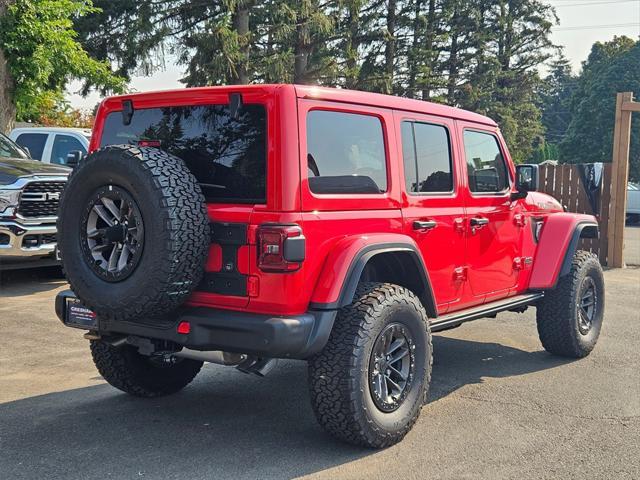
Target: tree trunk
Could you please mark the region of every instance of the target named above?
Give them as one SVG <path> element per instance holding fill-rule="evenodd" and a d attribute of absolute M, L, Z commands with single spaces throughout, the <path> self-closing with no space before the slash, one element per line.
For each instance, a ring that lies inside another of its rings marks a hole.
<path fill-rule="evenodd" d="M 235 78 L 232 79 L 234 84 L 249 84 L 249 76 L 247 66 L 249 62 L 250 47 L 249 34 L 249 4 L 246 2 L 239 2 L 233 16 L 233 28 L 239 38 L 239 47 L 242 59 L 236 67 L 236 73 Z"/>
<path fill-rule="evenodd" d="M 310 38 L 308 22 L 309 22 L 308 11 L 308 5 L 301 1 L 299 15 L 296 28 L 296 37 L 294 49 L 294 83 L 299 84 L 304 84 L 308 83 L 307 72 L 310 49 Z"/>
<path fill-rule="evenodd" d="M 437 57 L 436 51 L 435 53 L 434 50 L 436 35 L 436 7 L 435 0 L 429 0 L 426 29 L 425 48 L 427 52 L 427 58 L 428 64 L 425 69 L 428 79 L 426 79 L 426 85 L 422 91 L 422 100 L 429 100 L 431 96 L 431 82 L 434 75 L 434 68 Z"/>
<path fill-rule="evenodd" d="M 449 105 L 455 106 L 455 97 L 458 78 L 458 34 L 456 31 L 451 38 L 450 52 L 448 73 L 449 73 L 447 85 L 447 101 Z"/>
<path fill-rule="evenodd" d="M 396 0 L 388 0 L 388 11 L 386 20 L 387 36 L 385 48 L 385 79 L 383 91 L 382 93 L 389 94 L 393 94 L 393 89 L 394 71 L 396 51 L 396 39 L 395 35 L 396 31 Z"/>
<path fill-rule="evenodd" d="M 355 2 L 350 2 L 348 6 L 348 17 L 347 21 L 348 27 L 345 52 L 346 60 L 345 86 L 349 89 L 357 89 L 359 85 L 358 63 L 360 42 L 359 39 L 360 32 L 359 23 L 359 5 Z"/>
<path fill-rule="evenodd" d="M 415 0 L 414 9 L 413 34 L 413 40 L 408 60 L 409 60 L 409 74 L 407 96 L 411 98 L 416 98 L 416 88 L 418 72 L 418 61 L 423 62 L 425 53 L 418 55 L 420 48 L 421 40 L 423 32 L 421 16 L 422 0 Z"/>
<path fill-rule="evenodd" d="M 0 132 L 4 132 L 8 133 L 13 127 L 15 121 L 16 109 L 13 96 L 14 88 L 14 81 L 9 71 L 4 52 L 0 48 Z M 14 0 L 0 0 L 0 19 L 4 14 L 7 7 Z"/>

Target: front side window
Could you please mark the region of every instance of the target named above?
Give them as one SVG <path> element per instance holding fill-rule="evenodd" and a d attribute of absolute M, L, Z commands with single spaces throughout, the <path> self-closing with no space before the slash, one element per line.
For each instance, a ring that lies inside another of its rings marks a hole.
<path fill-rule="evenodd" d="M 86 155 L 86 149 L 79 140 L 71 136 L 57 134 L 54 140 L 51 156 L 51 163 L 65 165 L 67 161 L 68 154 L 73 151 L 79 151 Z"/>
<path fill-rule="evenodd" d="M 406 191 L 411 194 L 430 193 L 446 193 L 453 191 L 453 180 L 449 138 L 447 130 L 444 126 L 424 123 L 404 121 L 401 127 Z"/>
<path fill-rule="evenodd" d="M 141 109 L 135 110 L 129 125 L 123 124 L 122 112 L 112 112 L 106 118 L 101 139 L 101 145 L 127 144 L 157 147 L 182 159 L 198 181 L 208 202 L 225 203 L 262 203 L 266 202 L 267 132 L 267 119 L 265 106 L 245 103 L 235 117 L 231 115 L 228 105 L 187 106 Z"/>
<path fill-rule="evenodd" d="M 469 187 L 472 192 L 483 193 L 492 193 L 504 191 L 509 185 L 508 174 L 503 156 L 496 137 L 493 134 L 467 130 L 464 133 L 464 144 L 466 159 Z"/>
<path fill-rule="evenodd" d="M 48 134 L 44 133 L 23 133 L 18 136 L 16 140 L 17 144 L 28 149 L 30 154 L 31 158 L 38 160 L 42 160 L 43 153 L 48 136 Z"/>
<path fill-rule="evenodd" d="M 312 192 L 320 194 L 378 194 L 387 191 L 387 179 L 386 158 L 382 123 L 378 117 L 367 115 L 319 110 L 312 110 L 307 117 L 307 155 L 309 182 L 309 187 Z"/>

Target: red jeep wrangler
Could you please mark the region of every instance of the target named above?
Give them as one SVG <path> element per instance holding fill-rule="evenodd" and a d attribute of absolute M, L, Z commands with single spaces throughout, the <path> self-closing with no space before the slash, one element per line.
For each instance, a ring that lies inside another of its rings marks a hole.
<path fill-rule="evenodd" d="M 72 290 L 57 295 L 56 312 L 65 325 L 85 329 L 97 369 L 111 385 L 133 395 L 151 397 L 178 392 L 194 378 L 205 361 L 237 366 L 242 370 L 264 374 L 278 357 L 308 360 L 311 399 L 317 419 L 328 432 L 348 442 L 383 448 L 401 440 L 413 425 L 427 397 L 432 361 L 431 334 L 504 311 L 520 311 L 536 306 L 538 333 L 545 349 L 561 356 L 584 357 L 592 350 L 600 333 L 604 306 L 603 274 L 596 256 L 576 249 L 580 238 L 599 235 L 595 218 L 566 212 L 555 199 L 537 192 L 537 167 L 528 165 L 514 166 L 495 122 L 484 116 L 441 105 L 369 93 L 294 85 L 256 85 L 201 88 L 107 98 L 99 108 L 88 156 L 77 165 L 62 196 L 59 222 L 61 258 Z"/>

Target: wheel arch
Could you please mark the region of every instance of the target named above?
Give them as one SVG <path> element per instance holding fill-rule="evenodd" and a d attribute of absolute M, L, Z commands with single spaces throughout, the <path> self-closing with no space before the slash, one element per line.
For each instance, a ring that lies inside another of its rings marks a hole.
<path fill-rule="evenodd" d="M 535 258 L 529 288 L 534 289 L 554 289 L 559 279 L 570 272 L 572 259 L 577 249 L 581 238 L 599 238 L 599 228 L 595 216 L 569 213 L 556 213 L 548 217 L 542 230 Z"/>
<path fill-rule="evenodd" d="M 335 270 L 332 266 L 332 261 L 337 259 L 328 258 L 322 276 L 328 271 L 332 271 L 331 280 L 336 282 L 337 297 L 331 301 L 322 300 L 315 294 L 310 305 L 311 309 L 336 309 L 348 305 L 353 301 L 358 283 L 363 280 L 394 283 L 407 288 L 417 295 L 431 319 L 437 317 L 437 310 L 431 282 L 427 270 L 417 247 L 410 239 L 394 238 L 387 241 L 377 241 L 363 245 L 352 245 L 344 250 L 338 245 L 335 250 L 351 251 L 351 259 L 344 275 L 340 278 L 335 276 Z M 317 283 L 322 284 L 322 279 Z"/>

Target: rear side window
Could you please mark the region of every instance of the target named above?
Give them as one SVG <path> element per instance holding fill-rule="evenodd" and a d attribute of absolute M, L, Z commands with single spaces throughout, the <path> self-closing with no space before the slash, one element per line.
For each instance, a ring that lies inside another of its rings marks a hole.
<path fill-rule="evenodd" d="M 502 192 L 509 186 L 506 165 L 496 137 L 492 134 L 474 131 L 464 130 L 464 144 L 466 159 L 469 184 L 469 187 L 472 192 L 483 193 Z"/>
<path fill-rule="evenodd" d="M 238 113 L 237 118 L 231 116 L 228 105 L 187 106 L 144 109 L 135 110 L 129 125 L 124 125 L 121 112 L 112 112 L 106 118 L 101 139 L 101 146 L 123 144 L 155 146 L 181 158 L 195 176 L 200 184 L 207 201 L 223 203 L 264 203 L 266 198 L 266 153 L 267 149 L 266 132 L 266 112 L 263 105 L 245 104 Z"/>
<path fill-rule="evenodd" d="M 413 194 L 428 193 L 445 193 L 453 191 L 452 165 L 448 132 L 444 126 L 417 122 L 410 122 L 406 121 L 401 124 L 406 191 Z"/>
<path fill-rule="evenodd" d="M 379 118 L 367 115 L 318 110 L 312 110 L 307 117 L 307 155 L 309 182 L 309 187 L 312 192 L 320 194 L 378 194 L 387 190 L 387 177 L 385 147 L 382 124 Z"/>
<path fill-rule="evenodd" d="M 71 136 L 57 134 L 55 137 L 52 149 L 51 158 L 51 163 L 65 165 L 67 161 L 68 154 L 73 151 L 79 151 L 86 155 L 86 148 L 81 144 L 79 140 Z"/>
<path fill-rule="evenodd" d="M 16 140 L 17 144 L 28 149 L 32 159 L 42 160 L 43 153 L 48 136 L 48 134 L 36 133 L 23 133 L 18 136 Z"/>

